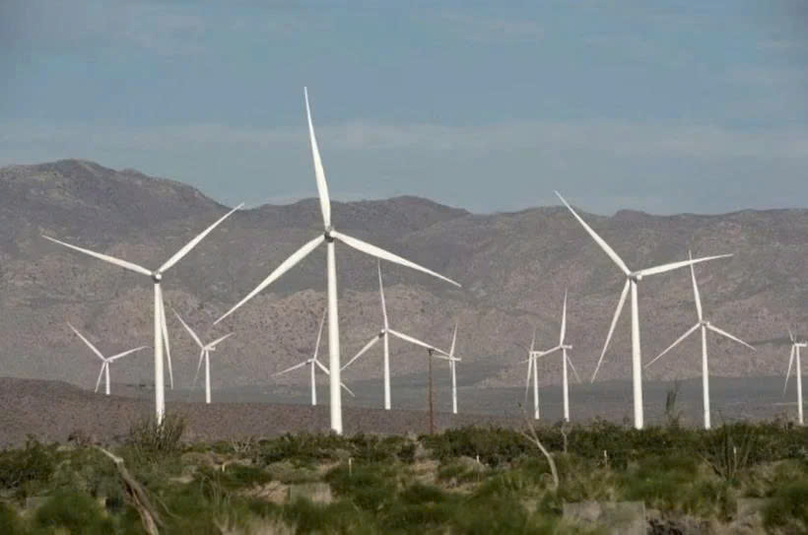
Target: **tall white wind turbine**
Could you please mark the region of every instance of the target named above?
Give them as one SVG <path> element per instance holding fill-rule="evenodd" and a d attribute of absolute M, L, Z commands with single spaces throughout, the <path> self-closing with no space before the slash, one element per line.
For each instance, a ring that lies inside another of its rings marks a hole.
<path fill-rule="evenodd" d="M 560 194 L 556 192 L 557 196 L 594 240 L 620 269 L 624 273 L 626 280 L 599 360 L 591 381 L 594 381 L 609 345 L 612 335 L 628 294 L 631 289 L 631 327 L 632 349 L 632 373 L 634 408 L 634 424 L 636 429 L 643 429 L 644 423 L 642 388 L 642 366 L 638 300 L 638 284 L 644 277 L 663 273 L 698 263 L 733 256 L 726 254 L 670 263 L 637 271 L 631 271 L 625 263 L 607 243 L 580 217 Z"/>
<path fill-rule="evenodd" d="M 326 375 L 330 375 L 329 371 L 318 359 L 318 354 L 323 327 L 326 316 L 326 311 L 325 309 L 320 322 L 314 350 L 313 357 L 274 374 L 275 377 L 282 375 L 300 368 L 306 365 L 310 365 L 311 389 L 311 402 L 312 406 L 317 406 L 316 375 L 316 368 L 320 368 Z M 341 387 L 347 391 L 354 398 L 354 393 L 342 382 Z"/>
<path fill-rule="evenodd" d="M 149 346 L 142 346 L 119 353 L 110 357 L 106 357 L 86 338 L 71 324 L 68 321 L 68 325 L 79 338 L 91 349 L 94 354 L 100 358 L 102 362 L 101 369 L 98 376 L 94 392 L 97 392 L 103 375 L 105 376 L 105 394 L 110 396 L 110 379 L 109 364 L 123 357 L 146 348 Z"/>
<path fill-rule="evenodd" d="M 533 386 L 533 398 L 534 420 L 540 420 L 539 389 L 537 366 L 537 359 L 544 355 L 544 352 L 535 350 L 535 345 L 536 331 L 534 330 L 528 354 L 528 358 L 521 363 L 528 363 L 525 390 L 525 404 L 529 394 L 532 372 Z"/>
<path fill-rule="evenodd" d="M 452 410 L 453 414 L 457 414 L 457 397 L 456 374 L 456 364 L 462 360 L 454 356 L 456 344 L 456 339 L 458 326 L 456 322 L 454 329 L 451 346 L 449 352 L 448 357 L 450 365 L 452 389 Z"/>
<path fill-rule="evenodd" d="M 695 275 L 694 267 L 691 263 L 690 267 L 692 284 L 698 320 L 696 324 L 688 330 L 653 360 L 644 366 L 648 367 L 659 359 L 697 330 L 701 330 L 702 358 L 703 398 L 704 424 L 704 429 L 711 429 L 710 395 L 709 392 L 709 372 L 707 342 L 707 332 L 708 330 L 713 332 L 747 347 L 755 351 L 754 347 L 729 333 L 715 326 L 703 318 L 703 311 L 699 289 Z M 692 255 L 689 251 L 689 258 L 692 259 Z"/>
<path fill-rule="evenodd" d="M 325 241 L 327 248 L 328 335 L 330 382 L 330 407 L 331 429 L 338 434 L 342 433 L 343 427 L 342 423 L 339 331 L 335 248 L 335 241 L 339 241 L 355 249 L 375 257 L 418 270 L 451 283 L 459 287 L 458 283 L 437 273 L 371 244 L 336 231 L 331 224 L 331 206 L 325 174 L 313 126 L 307 90 L 304 88 L 308 127 L 316 180 L 324 228 L 323 233 L 304 245 L 283 262 L 248 295 L 215 322 L 220 322 L 289 270 Z"/>
<path fill-rule="evenodd" d="M 196 372 L 192 386 L 195 386 L 203 361 L 205 365 L 205 396 L 206 404 L 211 404 L 210 361 L 210 352 L 215 351 L 217 345 L 232 336 L 232 332 L 222 336 L 207 344 L 203 344 L 201 340 L 193 330 L 174 309 L 174 314 L 195 342 L 200 347 L 200 355 Z"/>
<path fill-rule="evenodd" d="M 562 318 L 560 331 L 559 344 L 551 349 L 545 351 L 537 352 L 534 358 L 534 366 L 535 364 L 535 359 L 549 355 L 560 350 L 562 355 L 562 385 L 563 407 L 563 416 L 565 421 L 570 421 L 568 367 L 571 368 L 579 383 L 581 382 L 580 378 L 571 360 L 568 355 L 567 351 L 572 349 L 572 345 L 566 344 L 565 340 L 566 332 L 567 291 L 565 290 L 562 312 Z"/>
<path fill-rule="evenodd" d="M 804 425 L 802 387 L 801 372 L 800 349 L 808 347 L 808 342 L 802 341 L 797 341 L 794 335 L 789 328 L 789 334 L 791 342 L 791 352 L 789 361 L 789 365 L 785 382 L 784 391 L 785 396 L 792 366 L 796 359 L 796 372 L 797 394 L 798 420 L 799 425 Z"/>
<path fill-rule="evenodd" d="M 163 274 L 191 251 L 197 244 L 230 215 L 243 206 L 243 204 L 232 209 L 197 236 L 190 241 L 156 270 L 151 270 L 136 264 L 104 254 L 79 247 L 47 236 L 42 236 L 53 242 L 112 264 L 146 276 L 152 280 L 154 289 L 154 345 L 155 403 L 156 419 L 158 423 L 162 422 L 165 411 L 163 357 L 163 348 L 165 348 L 169 366 L 169 373 L 170 383 L 173 389 L 173 374 L 171 366 L 170 349 L 161 285 Z"/>
<path fill-rule="evenodd" d="M 378 260 L 377 266 L 382 314 L 382 329 L 345 364 L 341 367 L 341 371 L 347 368 L 376 344 L 379 340 L 383 340 L 384 354 L 383 368 L 384 382 L 384 407 L 387 411 L 391 409 L 391 381 L 390 366 L 389 337 L 391 335 L 404 341 L 427 349 L 432 349 L 437 354 L 433 355 L 438 358 L 449 358 L 447 353 L 415 338 L 390 328 L 383 285 L 380 263 Z"/>

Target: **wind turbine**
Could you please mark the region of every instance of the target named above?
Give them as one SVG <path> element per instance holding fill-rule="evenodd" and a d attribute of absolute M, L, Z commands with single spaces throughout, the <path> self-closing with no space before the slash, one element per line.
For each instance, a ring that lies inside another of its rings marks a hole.
<path fill-rule="evenodd" d="M 318 359 L 318 352 L 320 344 L 321 336 L 326 316 L 326 311 L 325 309 L 319 325 L 318 334 L 316 340 L 313 357 L 272 375 L 276 377 L 300 368 L 306 365 L 310 365 L 311 387 L 311 405 L 316 407 L 317 403 L 316 376 L 316 368 L 320 368 L 326 375 L 330 375 L 329 371 Z M 353 397 L 355 397 L 353 392 L 342 382 L 341 387 L 347 391 Z"/>
<path fill-rule="evenodd" d="M 573 209 L 561 195 L 556 191 L 557 196 L 594 240 L 620 269 L 624 273 L 626 280 L 599 360 L 591 381 L 594 381 L 609 345 L 613 332 L 629 291 L 631 289 L 631 327 L 632 349 L 632 372 L 634 407 L 634 424 L 636 429 L 643 429 L 644 423 L 642 392 L 642 367 L 638 299 L 638 284 L 644 277 L 663 273 L 698 263 L 733 256 L 728 254 L 706 257 L 671 263 L 632 272 L 618 255 Z"/>
<path fill-rule="evenodd" d="M 343 431 L 341 401 L 340 361 L 339 330 L 335 246 L 335 241 L 339 241 L 357 250 L 378 258 L 418 270 L 459 286 L 455 281 L 378 247 L 336 231 L 331 224 L 331 206 L 325 174 L 314 131 L 307 91 L 304 87 L 304 94 L 315 175 L 324 227 L 323 233 L 305 244 L 282 263 L 248 295 L 215 322 L 220 322 L 289 270 L 325 241 L 327 248 L 328 337 L 329 341 L 330 395 L 330 411 L 331 429 L 340 435 Z"/>
<path fill-rule="evenodd" d="M 231 210 L 194 238 L 178 251 L 156 270 L 151 270 L 136 264 L 104 254 L 86 249 L 43 235 L 46 239 L 74 250 L 151 278 L 154 289 L 154 345 L 155 401 L 156 419 L 158 423 L 162 422 L 165 411 L 163 359 L 163 347 L 165 347 L 168 360 L 170 384 L 173 389 L 173 374 L 171 364 L 169 340 L 161 286 L 163 274 L 185 256 L 205 237 L 223 221 L 243 205 L 243 203 Z"/>
<path fill-rule="evenodd" d="M 445 358 L 448 354 L 426 343 L 412 337 L 390 328 L 387 311 L 380 264 L 378 260 L 377 266 L 383 322 L 382 329 L 345 364 L 341 367 L 341 371 L 347 368 L 376 344 L 379 340 L 383 340 L 384 344 L 384 359 L 383 363 L 384 387 L 384 407 L 387 411 L 391 409 L 391 383 L 389 349 L 389 337 L 391 335 L 404 341 L 428 349 L 434 349 L 440 358 Z"/>
<path fill-rule="evenodd" d="M 709 381 L 708 351 L 707 348 L 707 332 L 708 330 L 732 340 L 749 348 L 755 351 L 754 347 L 729 333 L 713 325 L 708 321 L 704 319 L 702 305 L 698 286 L 693 265 L 691 263 L 690 268 L 692 284 L 697 313 L 698 322 L 688 330 L 666 349 L 649 363 L 645 365 L 646 368 L 655 362 L 697 330 L 701 329 L 702 355 L 703 403 L 704 419 L 704 429 L 711 429 L 710 408 Z M 693 255 L 689 252 L 689 259 Z"/>
<path fill-rule="evenodd" d="M 581 382 L 580 378 L 566 351 L 571 350 L 573 346 L 565 343 L 566 327 L 567 297 L 567 291 L 565 290 L 562 312 L 562 318 L 560 332 L 559 344 L 551 349 L 537 353 L 533 361 L 535 366 L 535 358 L 540 358 L 551 354 L 560 350 L 562 353 L 562 379 L 563 407 L 564 421 L 570 421 L 569 410 L 569 395 L 568 366 L 571 368 L 579 383 Z M 536 385 L 536 392 L 539 387 Z"/>
<path fill-rule="evenodd" d="M 191 336 L 201 350 L 198 365 L 194 379 L 193 384 L 195 386 L 203 360 L 205 365 L 205 396 L 206 404 L 211 404 L 210 370 L 210 352 L 215 350 L 217 345 L 234 334 L 231 332 L 207 344 L 203 344 L 201 340 L 197 335 L 174 309 L 174 313 L 183 326 Z"/>
<path fill-rule="evenodd" d="M 798 421 L 800 425 L 804 425 L 802 387 L 801 372 L 800 349 L 808 347 L 808 343 L 804 341 L 797 341 L 789 328 L 789 335 L 792 344 L 788 370 L 783 393 L 785 395 L 792 366 L 796 357 L 796 371 L 797 393 Z"/>
<path fill-rule="evenodd" d="M 110 379 L 109 364 L 123 357 L 146 348 L 147 346 L 142 346 L 119 353 L 110 357 L 106 357 L 86 338 L 74 327 L 68 321 L 68 325 L 79 338 L 101 359 L 102 363 L 101 369 L 99 373 L 94 392 L 97 392 L 101 381 L 102 375 L 105 375 L 105 394 L 110 396 Z"/>

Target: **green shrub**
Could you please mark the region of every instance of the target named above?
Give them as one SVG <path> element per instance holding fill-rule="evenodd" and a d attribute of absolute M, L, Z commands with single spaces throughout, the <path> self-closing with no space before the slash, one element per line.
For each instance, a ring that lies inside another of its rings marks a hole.
<path fill-rule="evenodd" d="M 803 479 L 787 485 L 777 490 L 764 509 L 764 524 L 768 530 L 778 530 L 782 533 L 808 533 L 808 479 Z"/>
<path fill-rule="evenodd" d="M 103 535 L 115 532 L 114 523 L 103 515 L 101 507 L 96 500 L 84 494 L 66 491 L 60 491 L 54 495 L 36 511 L 35 520 L 37 527 L 44 528 L 60 528 L 72 535 Z"/>
<path fill-rule="evenodd" d="M 29 437 L 26 441 L 24 448 L 17 450 L 6 450 L 0 453 L 0 487 L 7 489 L 20 489 L 26 485 L 34 483 L 46 483 L 53 474 L 56 464 L 55 447 L 44 446 L 33 437 Z"/>
<path fill-rule="evenodd" d="M 186 425 L 183 417 L 175 414 L 169 414 L 164 417 L 162 422 L 158 423 L 153 419 L 149 418 L 138 421 L 130 429 L 125 441 L 127 445 L 138 460 L 149 462 L 155 462 L 171 456 L 177 455 L 182 452 L 182 438 Z"/>
<path fill-rule="evenodd" d="M 0 533 L 7 535 L 23 535 L 25 531 L 23 523 L 15 509 L 9 505 L 2 502 L 0 502 Z"/>
<path fill-rule="evenodd" d="M 388 467 L 377 465 L 362 465 L 354 467 L 351 472 L 345 465 L 340 465 L 327 473 L 325 479 L 330 484 L 332 489 L 339 497 L 348 499 L 358 507 L 364 510 L 378 512 L 391 504 L 396 499 L 396 488 L 397 484 L 394 472 Z"/>

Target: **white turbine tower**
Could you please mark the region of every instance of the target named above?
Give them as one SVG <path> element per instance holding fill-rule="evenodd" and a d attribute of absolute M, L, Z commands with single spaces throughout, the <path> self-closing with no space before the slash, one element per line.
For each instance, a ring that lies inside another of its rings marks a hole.
<path fill-rule="evenodd" d="M 105 375 L 105 394 L 110 396 L 110 379 L 109 364 L 132 353 L 139 351 L 148 347 L 149 346 L 142 346 L 119 353 L 110 357 L 106 357 L 86 338 L 74 327 L 68 321 L 68 325 L 79 338 L 101 359 L 102 363 L 101 369 L 99 373 L 94 392 L 97 392 L 101 381 L 102 375 Z"/>
<path fill-rule="evenodd" d="M 427 349 L 431 349 L 438 353 L 437 358 L 448 358 L 448 354 L 430 345 L 415 338 L 390 328 L 387 311 L 380 264 L 378 260 L 377 266 L 382 314 L 382 329 L 345 364 L 341 367 L 341 371 L 347 368 L 376 344 L 379 340 L 383 340 L 384 344 L 384 359 L 383 364 L 384 386 L 384 407 L 387 411 L 391 409 L 391 381 L 390 368 L 389 337 L 391 335 L 404 341 Z"/>
<path fill-rule="evenodd" d="M 790 375 L 791 369 L 796 357 L 796 372 L 797 394 L 798 419 L 799 425 L 804 425 L 802 388 L 800 352 L 800 349 L 808 347 L 808 342 L 802 341 L 797 341 L 793 334 L 789 328 L 789 334 L 791 342 L 791 351 L 788 370 L 785 382 L 784 391 L 784 396 L 786 392 Z"/>
<path fill-rule="evenodd" d="M 688 330 L 659 355 L 644 366 L 648 367 L 659 359 L 697 330 L 701 329 L 702 359 L 703 399 L 704 423 L 704 429 L 711 429 L 710 395 L 709 392 L 709 372 L 707 342 L 707 332 L 708 330 L 732 340 L 749 348 L 755 351 L 754 347 L 729 333 L 713 325 L 703 317 L 703 312 L 700 294 L 693 265 L 690 266 L 692 284 L 698 320 L 696 324 Z M 692 255 L 689 251 L 689 256 L 692 260 Z"/>
<path fill-rule="evenodd" d="M 217 345 L 232 336 L 232 332 L 222 336 L 207 344 L 203 344 L 201 340 L 188 324 L 182 318 L 174 309 L 174 314 L 193 339 L 200 349 L 200 355 L 196 372 L 194 377 L 193 386 L 195 386 L 203 361 L 205 365 L 205 396 L 206 404 L 211 404 L 210 361 L 210 352 L 215 351 Z"/>
<path fill-rule="evenodd" d="M 624 273 L 626 280 L 602 352 L 592 379 L 594 381 L 609 345 L 613 332 L 629 291 L 631 289 L 631 328 L 632 350 L 632 373 L 634 408 L 634 424 L 636 429 L 642 429 L 644 425 L 642 390 L 642 367 L 638 299 L 638 283 L 646 276 L 660 274 L 697 263 L 722 258 L 726 258 L 733 255 L 720 255 L 670 263 L 637 271 L 631 271 L 618 255 L 573 209 L 560 194 L 556 192 L 558 197 L 595 241 L 620 269 Z"/>
<path fill-rule="evenodd" d="M 531 374 L 532 371 L 533 385 L 533 397 L 534 417 L 535 421 L 540 419 L 539 392 L 539 388 L 537 366 L 537 359 L 544 355 L 544 352 L 535 350 L 535 344 L 536 332 L 534 328 L 533 335 L 528 353 L 528 358 L 521 363 L 527 362 L 528 366 L 526 379 L 525 396 L 525 404 L 527 400 L 530 390 Z"/>
<path fill-rule="evenodd" d="M 274 374 L 272 375 L 275 377 L 282 375 L 300 368 L 306 365 L 310 365 L 311 389 L 311 402 L 312 406 L 317 406 L 316 375 L 316 368 L 320 368 L 326 375 L 330 375 L 329 371 L 318 359 L 318 354 L 324 322 L 326 317 L 326 311 L 325 309 L 320 322 L 314 350 L 313 357 Z M 341 383 L 342 388 L 346 390 L 354 398 L 354 393 L 343 383 Z"/>
<path fill-rule="evenodd" d="M 173 373 L 171 365 L 170 350 L 161 285 L 163 274 L 185 256 L 206 236 L 223 221 L 243 205 L 239 205 L 228 212 L 189 242 L 156 270 L 151 270 L 131 262 L 69 244 L 47 236 L 42 236 L 53 242 L 112 264 L 146 276 L 152 280 L 154 289 L 154 347 L 155 399 L 156 421 L 161 424 L 165 411 L 163 359 L 163 347 L 165 347 L 168 361 L 170 383 L 173 389 Z"/>
<path fill-rule="evenodd" d="M 219 322 L 239 308 L 250 299 L 284 274 L 324 242 L 327 244 L 327 275 L 329 362 L 330 378 L 330 407 L 331 429 L 338 434 L 342 434 L 342 429 L 339 329 L 335 251 L 335 241 L 339 241 L 355 249 L 375 257 L 418 270 L 459 286 L 456 282 L 406 259 L 363 241 L 335 231 L 331 223 L 331 206 L 326 179 L 314 131 L 306 87 L 304 89 L 308 126 L 317 186 L 324 228 L 323 233 L 304 245 L 283 262 L 248 295 L 214 323 Z"/>
<path fill-rule="evenodd" d="M 448 356 L 450 366 L 452 387 L 452 410 L 453 414 L 457 414 L 457 397 L 456 374 L 456 363 L 461 361 L 461 359 L 454 356 L 454 354 L 456 343 L 456 338 L 458 325 L 456 323 L 454 328 L 451 346 Z"/>
<path fill-rule="evenodd" d="M 534 359 L 535 366 L 535 359 L 549 355 L 560 350 L 562 354 L 562 384 L 563 406 L 563 416 L 565 421 L 570 421 L 569 400 L 568 366 L 571 368 L 579 383 L 581 382 L 580 378 L 572 362 L 567 353 L 573 346 L 565 343 L 566 329 L 567 295 L 567 291 L 565 290 L 562 312 L 562 318 L 560 331 L 559 344 L 549 350 L 538 352 Z M 536 390 L 538 389 L 536 384 Z"/>

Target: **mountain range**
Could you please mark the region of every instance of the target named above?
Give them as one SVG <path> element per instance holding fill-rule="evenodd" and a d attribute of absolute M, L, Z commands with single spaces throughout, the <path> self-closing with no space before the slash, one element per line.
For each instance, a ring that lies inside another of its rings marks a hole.
<path fill-rule="evenodd" d="M 625 278 L 564 207 L 539 207 L 512 213 L 478 214 L 415 197 L 332 204 L 333 219 L 338 229 L 401 255 L 462 283 L 460 289 L 398 266 L 382 263 L 391 327 L 448 349 L 454 324 L 458 323 L 459 376 L 481 387 L 524 385 L 524 358 L 535 327 L 538 348 L 556 345 L 564 290 L 569 292 L 567 341 L 574 346 L 570 356 L 585 381 L 594 370 Z M 0 376 L 63 380 L 88 388 L 94 384 L 99 362 L 68 329 L 68 320 L 107 353 L 152 343 L 152 288 L 145 278 L 69 251 L 43 239 L 42 234 L 154 268 L 228 209 L 190 186 L 130 170 L 116 171 L 88 161 L 64 160 L 49 163 L 0 167 Z M 808 332 L 808 289 L 804 269 L 808 246 L 808 210 L 790 209 L 707 215 L 685 214 L 661 216 L 625 210 L 608 217 L 578 211 L 634 269 L 685 259 L 690 249 L 697 256 L 732 253 L 733 257 L 696 266 L 707 320 L 757 346 L 756 353 L 723 339 L 709 338 L 713 376 L 771 376 L 785 373 L 789 349 L 787 327 Z M 286 206 L 265 205 L 236 212 L 165 276 L 166 305 L 180 313 L 204 339 L 236 331 L 211 357 L 213 388 L 282 383 L 306 384 L 308 373 L 289 374 L 275 380 L 272 374 L 310 356 L 325 303 L 325 254 L 318 250 L 215 329 L 211 323 L 251 290 L 296 248 L 321 232 L 318 201 L 309 198 Z M 644 362 L 651 359 L 697 321 L 688 271 L 684 269 L 642 280 L 639 301 Z M 343 362 L 352 356 L 382 326 L 375 260 L 340 245 L 337 249 Z M 700 348 L 695 336 L 644 372 L 649 379 L 693 378 L 700 375 Z M 626 307 L 599 375 L 603 379 L 630 378 L 630 332 Z M 171 312 L 168 316 L 176 380 L 186 386 L 193 377 L 198 351 Z M 112 367 L 112 382 L 151 383 L 152 355 L 146 350 Z M 393 388 L 396 376 L 425 371 L 425 353 L 392 341 Z M 382 377 L 380 345 L 345 372 L 346 382 Z M 560 358 L 550 357 L 539 366 L 543 385 L 560 381 Z M 319 353 L 328 355 L 325 336 Z"/>

